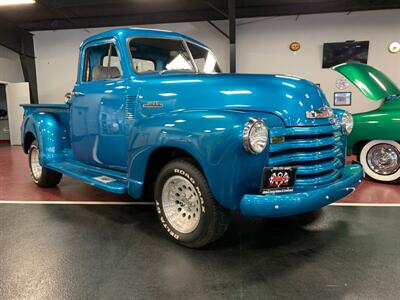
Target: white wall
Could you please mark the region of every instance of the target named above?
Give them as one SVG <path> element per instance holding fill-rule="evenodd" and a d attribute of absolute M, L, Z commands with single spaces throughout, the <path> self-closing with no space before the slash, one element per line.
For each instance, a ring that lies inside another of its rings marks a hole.
<path fill-rule="evenodd" d="M 400 10 L 384 10 L 380 11 L 356 12 L 350 14 L 342 13 L 311 15 L 301 16 L 296 20 L 296 16 L 239 20 L 237 32 L 237 72 L 252 73 L 280 73 L 291 74 L 306 78 L 321 85 L 331 103 L 333 102 L 333 92 L 337 90 L 334 83 L 341 75 L 329 69 L 322 69 L 322 46 L 324 42 L 331 42 L 351 40 L 370 40 L 369 59 L 368 63 L 381 69 L 400 85 L 400 54 L 390 54 L 387 50 L 389 43 L 394 40 L 400 40 Z M 36 63 L 38 80 L 39 99 L 40 103 L 61 103 L 66 92 L 71 90 L 75 81 L 78 53 L 78 48 L 82 40 L 91 35 L 103 31 L 108 28 L 89 29 L 90 33 L 84 30 L 67 30 L 35 32 L 34 40 L 37 59 Z M 204 22 L 154 25 L 145 27 L 169 29 L 188 35 L 203 42 L 212 48 L 218 57 L 224 71 L 228 71 L 229 53 L 228 40 L 208 24 Z M 346 90 L 353 92 L 353 105 L 347 109 L 354 112 L 370 110 L 378 106 L 378 103 L 366 100 L 355 88 L 351 87 Z M 298 53 L 294 54 L 287 48 L 292 41 L 300 41 L 302 48 Z M 226 22 L 218 23 L 226 28 Z"/>
<path fill-rule="evenodd" d="M 80 29 L 76 30 L 42 31 L 34 32 L 34 43 L 36 58 L 36 65 L 38 85 L 39 103 L 63 103 L 65 93 L 71 91 L 76 80 L 79 47 L 82 41 L 90 36 L 111 29 L 109 28 L 94 28 L 87 30 Z M 221 64 L 222 70 L 228 71 L 229 49 L 228 40 L 206 22 L 196 22 L 194 23 L 184 23 L 143 26 L 147 28 L 164 29 L 175 31 L 192 37 L 211 47 Z M 221 26 L 225 26 L 225 22 L 219 22 Z"/>
<path fill-rule="evenodd" d="M 388 45 L 395 40 L 400 41 L 400 10 L 383 10 L 381 11 L 355 12 L 350 14 L 342 13 L 311 15 L 300 16 L 296 21 L 296 16 L 244 20 L 240 20 L 237 32 L 237 51 L 238 71 L 249 73 L 282 73 L 300 76 L 316 83 L 320 83 L 329 101 L 333 104 L 333 92 L 338 91 L 335 85 L 336 80 L 342 76 L 338 73 L 329 69 L 322 69 L 322 48 L 324 42 L 339 42 L 349 40 L 370 40 L 368 64 L 379 68 L 400 85 L 400 53 L 392 54 L 388 52 Z M 367 100 L 356 88 L 352 86 L 345 91 L 352 91 L 352 106 L 348 110 L 352 112 L 359 112 L 375 109 L 380 104 Z M 301 42 L 301 50 L 295 54 L 289 50 L 289 44 L 294 41 Z"/>
<path fill-rule="evenodd" d="M 0 81 L 7 82 L 24 82 L 24 78 L 21 64 L 19 54 L 5 47 L 0 45 Z"/>

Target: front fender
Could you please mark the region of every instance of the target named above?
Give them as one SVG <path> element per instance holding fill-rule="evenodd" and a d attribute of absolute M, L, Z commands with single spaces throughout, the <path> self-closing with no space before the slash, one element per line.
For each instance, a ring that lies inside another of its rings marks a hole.
<path fill-rule="evenodd" d="M 59 119 L 51 113 L 39 112 L 35 112 L 26 117 L 23 122 L 23 129 L 24 137 L 29 132 L 33 134 L 40 148 L 40 161 L 43 166 L 52 162 L 62 161 L 62 151 L 67 147 L 69 142 L 67 129 Z"/>
<path fill-rule="evenodd" d="M 245 123 L 252 117 L 262 118 L 270 127 L 283 126 L 283 122 L 277 117 L 271 114 L 233 111 L 224 111 L 192 111 L 176 112 L 168 114 L 160 114 L 140 120 L 133 130 L 129 145 L 129 170 L 130 194 L 134 197 L 140 197 L 142 192 L 141 188 L 143 184 L 148 160 L 152 152 L 161 147 L 173 147 L 181 149 L 192 155 L 201 167 L 216 200 L 225 207 L 232 209 L 239 209 L 240 200 L 245 193 L 258 192 L 261 180 L 262 171 L 268 158 L 268 148 L 262 154 L 256 155 L 250 154 L 245 151 L 242 144 L 242 134 Z"/>
<path fill-rule="evenodd" d="M 361 141 L 380 140 L 389 140 L 400 141 L 400 134 L 398 129 L 400 128 L 400 111 L 387 111 L 378 109 L 370 112 L 362 113 L 353 115 L 354 121 L 354 127 L 352 132 L 349 137 L 348 142 L 348 155 L 350 155 L 356 150 L 355 147 L 356 144 Z"/>

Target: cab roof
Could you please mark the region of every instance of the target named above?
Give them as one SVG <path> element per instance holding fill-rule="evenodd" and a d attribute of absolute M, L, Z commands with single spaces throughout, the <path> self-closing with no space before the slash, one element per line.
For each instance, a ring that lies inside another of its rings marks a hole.
<path fill-rule="evenodd" d="M 83 45 L 96 40 L 107 38 L 113 38 L 121 40 L 125 40 L 130 37 L 154 37 L 175 38 L 179 38 L 187 40 L 204 47 L 209 48 L 207 46 L 196 40 L 192 38 L 182 34 L 175 32 L 167 30 L 154 29 L 142 28 L 117 28 L 111 30 L 100 33 L 92 36 L 84 40 Z"/>

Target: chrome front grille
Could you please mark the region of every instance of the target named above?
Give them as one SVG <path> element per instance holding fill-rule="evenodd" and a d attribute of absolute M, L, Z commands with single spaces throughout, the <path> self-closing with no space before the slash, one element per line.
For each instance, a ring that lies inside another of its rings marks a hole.
<path fill-rule="evenodd" d="M 327 126 L 304 127 L 278 128 L 270 130 L 270 136 L 269 157 L 268 166 L 293 166 L 297 167 L 296 182 L 296 186 L 318 185 L 325 184 L 334 181 L 340 177 L 340 170 L 344 165 L 344 144 L 340 127 L 335 125 L 325 125 Z M 284 136 L 284 141 L 276 143 L 272 143 L 272 139 L 278 140 Z"/>

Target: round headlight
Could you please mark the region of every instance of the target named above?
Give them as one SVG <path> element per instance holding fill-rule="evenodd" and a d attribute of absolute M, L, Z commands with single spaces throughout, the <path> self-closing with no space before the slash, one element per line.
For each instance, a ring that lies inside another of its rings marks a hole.
<path fill-rule="evenodd" d="M 243 135 L 243 144 L 246 151 L 253 154 L 257 154 L 262 152 L 266 148 L 268 141 L 268 129 L 266 125 L 262 120 L 258 119 L 252 118 L 246 124 L 244 128 Z"/>
<path fill-rule="evenodd" d="M 346 135 L 348 135 L 352 132 L 353 126 L 353 118 L 350 112 L 345 112 L 342 116 L 341 124 L 343 133 Z"/>

